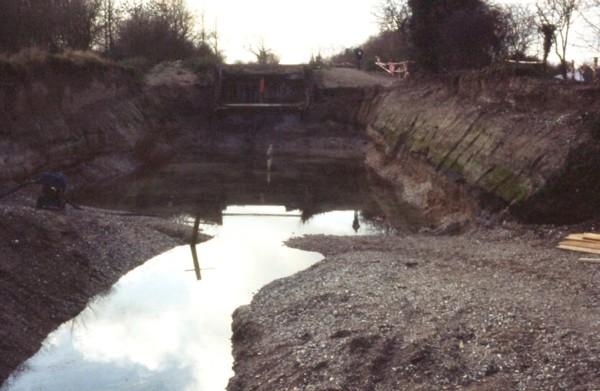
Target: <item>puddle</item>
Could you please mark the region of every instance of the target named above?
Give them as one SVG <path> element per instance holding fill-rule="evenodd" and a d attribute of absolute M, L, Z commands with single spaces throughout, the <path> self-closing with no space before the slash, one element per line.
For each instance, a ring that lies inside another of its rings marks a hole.
<path fill-rule="evenodd" d="M 202 280 L 197 280 L 190 246 L 179 247 L 153 259 L 122 277 L 106 295 L 95 298 L 81 314 L 49 335 L 41 350 L 23 365 L 23 369 L 7 381 L 1 391 L 140 390 L 224 390 L 232 374 L 231 338 L 231 314 L 239 306 L 249 303 L 254 293 L 270 282 L 304 269 L 323 258 L 320 254 L 287 248 L 282 244 L 288 237 L 309 234 L 355 235 L 381 232 L 359 213 L 366 201 L 359 186 L 361 179 L 355 171 L 340 174 L 333 166 L 303 164 L 270 171 L 268 178 L 265 171 L 248 166 L 224 169 L 217 163 L 202 165 L 179 162 L 150 175 L 128 182 L 126 188 L 112 183 L 108 192 L 96 191 L 97 198 L 88 200 L 100 206 L 117 206 L 123 209 L 180 216 L 192 228 L 195 218 L 202 219 L 202 232 L 214 235 L 213 239 L 196 247 Z M 313 172 L 310 180 L 302 177 L 307 170 Z M 211 173 L 220 180 L 208 179 Z M 224 171 L 234 179 L 224 178 Z"/>

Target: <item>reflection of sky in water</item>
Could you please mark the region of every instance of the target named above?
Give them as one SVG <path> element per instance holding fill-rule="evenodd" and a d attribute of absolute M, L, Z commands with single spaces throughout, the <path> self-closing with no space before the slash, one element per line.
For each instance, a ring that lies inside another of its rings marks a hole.
<path fill-rule="evenodd" d="M 4 386 L 3 391 L 22 391 L 178 390 L 222 391 L 233 373 L 230 341 L 231 314 L 238 306 L 249 303 L 253 293 L 272 280 L 290 275 L 309 266 L 322 258 L 319 254 L 287 248 L 281 242 L 292 236 L 320 233 L 342 235 L 354 234 L 352 227 L 354 212 L 323 213 L 302 224 L 299 217 L 225 216 L 221 227 L 216 230 L 214 239 L 198 246 L 203 281 L 196 281 L 194 273 L 186 271 L 193 268 L 189 246 L 179 247 L 152 260 L 123 277 L 105 297 L 99 297 L 74 320 L 65 324 L 47 338 L 41 351 L 26 363 L 27 370 Z M 225 213 L 296 214 L 277 207 L 229 207 Z M 372 234 L 375 230 L 362 221 L 361 234 Z"/>

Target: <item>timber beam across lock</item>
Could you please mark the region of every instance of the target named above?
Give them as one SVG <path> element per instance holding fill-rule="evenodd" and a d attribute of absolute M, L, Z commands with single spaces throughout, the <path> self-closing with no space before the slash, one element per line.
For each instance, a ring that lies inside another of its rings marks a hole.
<path fill-rule="evenodd" d="M 306 109 L 306 104 L 303 102 L 299 103 L 293 103 L 289 104 L 283 103 L 253 103 L 248 104 L 242 103 L 224 104 L 217 107 L 215 111 L 234 110 L 283 110 L 302 111 Z"/>
<path fill-rule="evenodd" d="M 271 111 L 304 111 L 309 107 L 312 97 L 312 73 L 309 67 L 305 65 L 266 65 L 250 64 L 248 65 L 224 65 L 217 68 L 217 80 L 215 94 L 215 111 L 242 110 Z"/>

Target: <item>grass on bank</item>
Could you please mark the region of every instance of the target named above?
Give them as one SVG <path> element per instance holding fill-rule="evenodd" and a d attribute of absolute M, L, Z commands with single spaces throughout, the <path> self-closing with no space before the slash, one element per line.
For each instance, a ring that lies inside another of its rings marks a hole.
<path fill-rule="evenodd" d="M 0 79 L 15 80 L 23 79 L 38 74 L 44 74 L 50 71 L 59 71 L 88 72 L 109 67 L 118 67 L 124 70 L 127 68 L 104 58 L 93 52 L 89 51 L 66 50 L 60 53 L 52 53 L 36 48 L 28 48 L 11 55 L 0 54 Z"/>

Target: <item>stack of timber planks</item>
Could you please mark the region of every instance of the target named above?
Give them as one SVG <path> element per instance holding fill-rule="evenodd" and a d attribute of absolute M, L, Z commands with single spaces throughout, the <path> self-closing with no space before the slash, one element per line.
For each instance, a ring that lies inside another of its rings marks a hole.
<path fill-rule="evenodd" d="M 566 250 L 576 251 L 581 252 L 595 254 L 600 254 L 600 234 L 588 233 L 583 233 L 581 234 L 572 234 L 568 236 L 562 241 L 559 244 L 558 248 Z"/>

